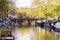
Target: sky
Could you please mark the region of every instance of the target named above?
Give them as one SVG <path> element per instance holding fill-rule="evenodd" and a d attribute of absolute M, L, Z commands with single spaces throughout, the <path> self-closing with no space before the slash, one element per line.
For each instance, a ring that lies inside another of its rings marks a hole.
<path fill-rule="evenodd" d="M 17 0 L 15 1 L 16 7 L 30 7 L 33 1 L 31 0 Z"/>

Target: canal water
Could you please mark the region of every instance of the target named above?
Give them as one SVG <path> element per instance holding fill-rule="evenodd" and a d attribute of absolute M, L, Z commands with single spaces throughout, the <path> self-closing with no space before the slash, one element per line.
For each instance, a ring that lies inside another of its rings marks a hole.
<path fill-rule="evenodd" d="M 39 27 L 30 26 L 28 27 L 16 27 L 15 30 L 15 40 L 60 40 L 60 37 L 55 34 L 57 33 L 53 32 L 49 32 L 48 30 L 42 29 Z"/>
<path fill-rule="evenodd" d="M 15 40 L 45 40 L 45 30 L 44 29 L 40 30 L 42 29 L 35 27 L 19 27 L 21 28 L 16 27 L 15 32 Z"/>

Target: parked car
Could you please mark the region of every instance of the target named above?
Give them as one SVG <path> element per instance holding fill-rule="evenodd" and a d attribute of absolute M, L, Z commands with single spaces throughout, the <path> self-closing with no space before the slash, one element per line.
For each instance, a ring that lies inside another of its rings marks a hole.
<path fill-rule="evenodd" d="M 60 32 L 60 22 L 57 22 L 55 25 L 55 30 L 56 32 Z"/>
<path fill-rule="evenodd" d="M 41 22 L 41 20 L 36 20 L 35 22 L 35 26 L 40 26 Z"/>
<path fill-rule="evenodd" d="M 37 26 L 43 28 L 44 28 L 44 25 L 45 21 L 43 20 L 36 20 L 35 22 L 35 26 Z"/>

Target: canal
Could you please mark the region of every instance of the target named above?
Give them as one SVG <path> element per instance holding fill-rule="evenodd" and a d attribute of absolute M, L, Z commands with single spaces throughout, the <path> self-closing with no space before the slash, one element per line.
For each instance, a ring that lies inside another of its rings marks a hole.
<path fill-rule="evenodd" d="M 31 26 L 33 27 L 16 27 L 15 32 L 15 40 L 59 40 L 60 39 L 57 35 L 56 37 L 54 32 L 50 32 L 44 29 L 42 29 L 39 27 L 35 27 Z"/>

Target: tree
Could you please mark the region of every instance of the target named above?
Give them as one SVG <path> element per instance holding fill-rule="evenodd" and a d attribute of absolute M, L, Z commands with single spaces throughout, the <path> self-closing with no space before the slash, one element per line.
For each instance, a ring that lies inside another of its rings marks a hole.
<path fill-rule="evenodd" d="M 3 17 L 4 20 L 4 17 L 8 14 L 11 9 L 12 5 L 11 7 L 12 3 L 11 5 L 12 1 L 13 0 L 0 0 L 0 15 L 4 16 Z"/>
<path fill-rule="evenodd" d="M 48 16 L 53 17 L 57 14 L 56 11 L 54 11 L 56 8 L 58 4 L 59 6 L 60 2 L 59 0 L 34 0 L 33 4 L 32 5 L 33 9 L 35 10 L 35 14 L 37 14 L 41 15 L 41 14 L 45 15 L 46 18 L 48 18 Z"/>

